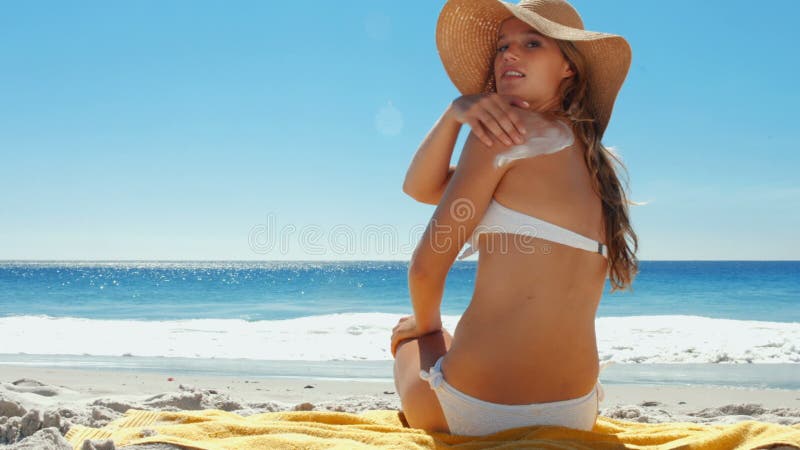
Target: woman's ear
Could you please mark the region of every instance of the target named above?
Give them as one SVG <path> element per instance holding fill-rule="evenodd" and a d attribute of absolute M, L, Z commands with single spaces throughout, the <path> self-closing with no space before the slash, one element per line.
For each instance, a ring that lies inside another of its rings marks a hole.
<path fill-rule="evenodd" d="M 575 75 L 575 72 L 571 65 L 568 61 L 565 61 L 564 64 L 562 74 L 562 78 L 568 78 Z"/>

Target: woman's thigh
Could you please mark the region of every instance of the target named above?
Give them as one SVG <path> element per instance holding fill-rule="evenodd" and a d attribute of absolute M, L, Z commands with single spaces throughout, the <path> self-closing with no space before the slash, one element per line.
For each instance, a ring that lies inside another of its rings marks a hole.
<path fill-rule="evenodd" d="M 435 392 L 431 389 L 430 384 L 419 376 L 420 370 L 430 370 L 437 360 L 449 350 L 453 338 L 446 329 L 417 338 L 401 341 L 396 350 L 394 366 L 394 378 L 396 390 L 401 400 L 402 410 L 410 427 L 439 432 L 449 432 L 445 418 Z"/>

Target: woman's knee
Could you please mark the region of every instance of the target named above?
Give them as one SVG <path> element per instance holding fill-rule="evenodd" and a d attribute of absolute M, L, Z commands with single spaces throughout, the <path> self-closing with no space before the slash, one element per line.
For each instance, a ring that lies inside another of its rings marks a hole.
<path fill-rule="evenodd" d="M 446 351 L 449 349 L 452 342 L 452 335 L 445 329 L 443 328 L 436 331 L 419 337 L 420 346 L 433 347 L 437 348 L 437 349 Z"/>

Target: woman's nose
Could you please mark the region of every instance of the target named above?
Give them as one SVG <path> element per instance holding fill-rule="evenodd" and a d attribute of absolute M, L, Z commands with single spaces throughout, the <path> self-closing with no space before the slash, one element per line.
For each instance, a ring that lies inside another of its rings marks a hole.
<path fill-rule="evenodd" d="M 508 46 L 504 52 L 503 53 L 503 60 L 505 61 L 509 61 L 518 59 L 518 57 L 512 52 L 511 51 L 511 46 Z"/>

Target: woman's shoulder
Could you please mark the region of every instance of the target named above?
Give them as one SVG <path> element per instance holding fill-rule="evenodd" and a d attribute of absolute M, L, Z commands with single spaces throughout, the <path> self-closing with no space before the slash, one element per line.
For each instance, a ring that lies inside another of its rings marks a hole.
<path fill-rule="evenodd" d="M 521 160 L 538 159 L 543 156 L 559 153 L 573 147 L 578 141 L 575 137 L 570 118 L 560 117 L 551 113 L 543 113 L 520 109 L 522 126 L 525 130 L 523 143 L 517 145 L 501 147 L 495 157 L 495 162 L 498 166 Z"/>

